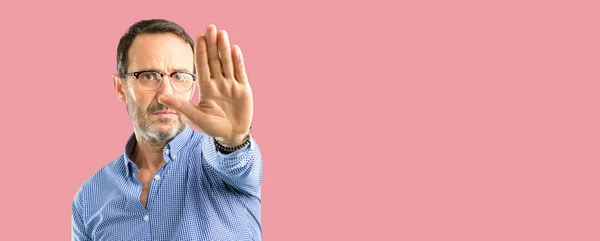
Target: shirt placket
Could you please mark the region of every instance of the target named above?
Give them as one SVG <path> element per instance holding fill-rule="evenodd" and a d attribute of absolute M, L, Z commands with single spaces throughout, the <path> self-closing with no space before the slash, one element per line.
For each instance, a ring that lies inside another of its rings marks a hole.
<path fill-rule="evenodd" d="M 158 192 L 163 181 L 163 174 L 167 164 L 165 164 L 158 169 L 153 177 L 151 181 L 150 186 L 146 211 L 148 216 L 147 225 L 149 225 L 149 233 L 148 231 L 149 239 L 147 240 L 152 240 L 152 237 L 157 237 L 157 235 L 160 230 L 157 230 L 156 228 L 160 222 L 158 215 L 152 215 L 157 213 L 152 211 L 156 202 L 160 197 L 158 197 Z M 165 147 L 163 158 L 168 161 L 170 161 L 170 148 Z"/>

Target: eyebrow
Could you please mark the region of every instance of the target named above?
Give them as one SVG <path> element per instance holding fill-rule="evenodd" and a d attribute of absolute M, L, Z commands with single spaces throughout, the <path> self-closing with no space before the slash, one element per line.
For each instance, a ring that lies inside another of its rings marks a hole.
<path fill-rule="evenodd" d="M 134 72 L 145 72 L 149 71 L 162 73 L 162 72 L 156 69 L 150 68 L 145 68 L 141 69 L 137 71 Z M 178 72 L 191 73 L 193 72 L 186 70 L 188 69 L 172 69 L 174 70 L 170 72 Z"/>
<path fill-rule="evenodd" d="M 162 72 L 156 69 L 148 68 L 142 68 L 144 69 L 140 69 L 136 71 L 133 72 Z"/>
<path fill-rule="evenodd" d="M 188 71 L 187 69 L 175 69 L 171 72 L 179 72 L 188 73 L 192 73 L 192 71 Z"/>

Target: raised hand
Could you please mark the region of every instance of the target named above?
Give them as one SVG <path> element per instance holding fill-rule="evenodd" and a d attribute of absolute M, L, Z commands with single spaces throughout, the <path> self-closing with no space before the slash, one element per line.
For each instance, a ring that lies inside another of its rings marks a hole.
<path fill-rule="evenodd" d="M 206 29 L 206 33 L 198 35 L 195 46 L 196 67 L 198 74 L 199 102 L 196 106 L 187 100 L 170 95 L 159 96 L 159 102 L 180 112 L 207 134 L 214 137 L 220 142 L 228 146 L 235 146 L 241 144 L 248 134 L 253 115 L 253 97 L 246 73 L 242 54 L 238 45 L 230 46 L 228 34 L 223 30 L 217 31 L 216 26 L 211 24 Z"/>

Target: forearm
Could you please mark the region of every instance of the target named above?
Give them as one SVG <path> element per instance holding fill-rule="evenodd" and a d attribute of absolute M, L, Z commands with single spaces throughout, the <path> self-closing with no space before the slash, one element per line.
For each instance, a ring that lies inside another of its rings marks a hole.
<path fill-rule="evenodd" d="M 232 153 L 226 154 L 219 153 L 216 149 L 214 142 L 214 138 L 206 136 L 201 143 L 204 161 L 213 169 L 217 172 L 219 177 L 232 187 L 250 194 L 260 197 L 260 190 L 262 179 L 262 156 L 259 148 L 255 140 L 251 136 L 249 144 L 243 148 Z"/>

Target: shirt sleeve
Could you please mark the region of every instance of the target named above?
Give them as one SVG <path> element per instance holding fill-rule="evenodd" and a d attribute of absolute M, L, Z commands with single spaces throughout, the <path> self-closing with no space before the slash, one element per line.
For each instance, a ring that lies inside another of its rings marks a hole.
<path fill-rule="evenodd" d="M 256 142 L 252 136 L 250 136 L 250 143 L 243 148 L 228 154 L 223 154 L 217 151 L 214 142 L 214 138 L 209 136 L 205 136 L 202 141 L 202 157 L 207 164 L 217 171 L 217 175 L 229 185 L 236 189 L 258 197 L 260 198 L 260 193 L 262 178 L 262 156 L 259 148 Z"/>
<path fill-rule="evenodd" d="M 82 215 L 78 205 L 77 204 L 77 200 L 73 200 L 72 205 L 71 225 L 72 227 L 72 241 L 89 241 L 93 240 L 85 233 L 85 227 Z"/>

